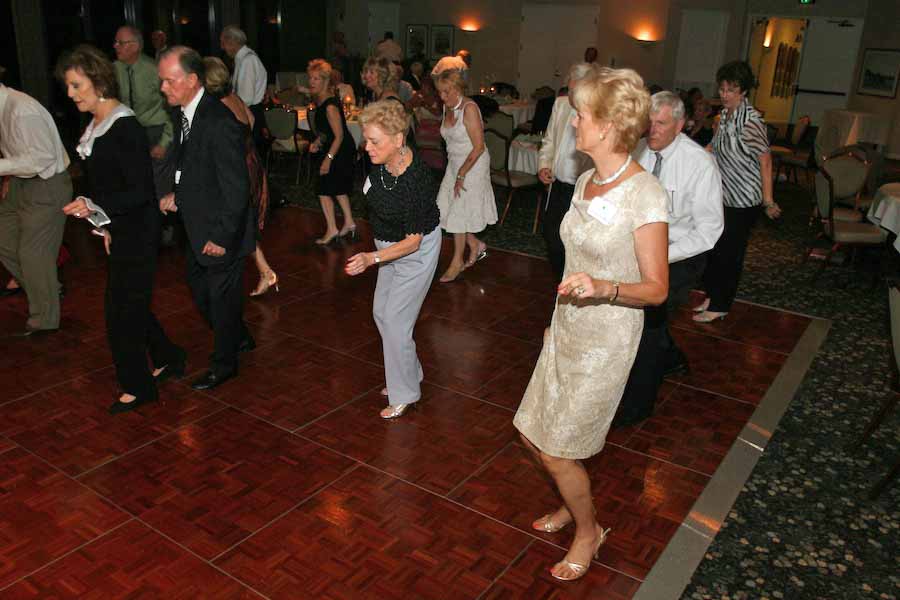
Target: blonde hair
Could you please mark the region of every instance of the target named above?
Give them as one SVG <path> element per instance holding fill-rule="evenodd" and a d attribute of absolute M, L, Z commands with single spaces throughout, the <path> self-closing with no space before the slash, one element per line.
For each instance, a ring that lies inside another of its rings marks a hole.
<path fill-rule="evenodd" d="M 405 136 L 410 126 L 410 117 L 403 105 L 395 100 L 389 99 L 371 103 L 359 114 L 359 121 L 362 128 L 372 125 L 377 126 L 389 135 L 403 134 Z"/>
<path fill-rule="evenodd" d="M 231 79 L 229 70 L 222 60 L 217 57 L 210 56 L 203 59 L 204 69 L 205 73 L 204 78 L 204 87 L 210 93 L 216 95 L 228 95 L 231 91 Z"/>
<path fill-rule="evenodd" d="M 465 95 L 466 87 L 465 77 L 462 71 L 455 69 L 448 69 L 439 73 L 435 78 L 435 87 L 441 84 L 446 84 L 455 88 L 461 95 Z"/>
<path fill-rule="evenodd" d="M 334 87 L 332 76 L 333 69 L 330 63 L 323 59 L 314 59 L 308 62 L 307 73 L 310 77 L 317 76 L 321 77 L 326 83 L 326 88 L 328 91 L 332 91 Z"/>
<path fill-rule="evenodd" d="M 616 152 L 631 152 L 649 124 L 650 95 L 644 86 L 644 82 L 638 73 L 631 69 L 612 69 L 604 67 L 588 73 L 584 78 L 578 81 L 570 94 L 575 109 L 590 113 L 595 120 L 610 122 L 616 133 Z"/>
<path fill-rule="evenodd" d="M 376 74 L 378 84 L 382 92 L 388 91 L 392 91 L 396 92 L 399 82 L 392 64 L 389 60 L 383 57 L 377 57 L 373 56 L 368 58 L 364 64 L 362 70 L 363 73 L 370 71 Z"/>

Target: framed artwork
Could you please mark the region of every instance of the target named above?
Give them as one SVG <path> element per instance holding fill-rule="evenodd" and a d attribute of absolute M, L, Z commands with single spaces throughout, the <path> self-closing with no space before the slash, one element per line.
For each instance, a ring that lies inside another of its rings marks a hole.
<path fill-rule="evenodd" d="M 435 60 L 453 54 L 454 40 L 454 25 L 432 25 L 430 33 L 430 59 Z"/>
<path fill-rule="evenodd" d="M 863 61 L 860 71 L 860 77 L 857 92 L 860 94 L 892 98 L 896 96 L 898 81 L 900 74 L 900 50 L 884 49 L 865 49 Z"/>
<path fill-rule="evenodd" d="M 427 57 L 428 43 L 428 25 L 408 25 L 406 29 L 406 55 L 407 59 L 420 59 Z"/>

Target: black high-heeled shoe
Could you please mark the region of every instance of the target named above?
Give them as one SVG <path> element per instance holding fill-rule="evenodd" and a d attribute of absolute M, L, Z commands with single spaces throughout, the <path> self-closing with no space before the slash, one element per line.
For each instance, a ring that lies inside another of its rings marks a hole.
<path fill-rule="evenodd" d="M 137 397 L 133 400 L 129 402 L 123 402 L 118 399 L 110 406 L 108 410 L 109 414 L 114 415 L 132 411 L 144 405 L 158 401 L 158 396 L 150 396 L 148 397 Z"/>
<path fill-rule="evenodd" d="M 340 232 L 340 237 L 348 240 L 351 242 L 356 242 L 359 238 L 357 229 L 356 225 L 355 225 Z"/>
<path fill-rule="evenodd" d="M 341 240 L 341 236 L 339 232 L 337 232 L 332 235 L 328 237 L 324 237 L 316 239 L 315 243 L 320 246 L 330 246 L 337 243 Z"/>
<path fill-rule="evenodd" d="M 158 385 L 172 378 L 181 378 L 185 375 L 187 352 L 181 351 L 178 359 L 167 364 L 161 367 L 162 371 L 160 371 L 158 375 L 154 376 L 154 380 Z"/>

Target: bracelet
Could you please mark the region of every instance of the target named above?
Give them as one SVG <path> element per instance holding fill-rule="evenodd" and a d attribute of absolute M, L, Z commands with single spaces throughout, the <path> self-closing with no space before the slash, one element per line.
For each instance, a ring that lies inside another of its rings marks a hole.
<path fill-rule="evenodd" d="M 615 287 L 615 292 L 613 296 L 610 300 L 610 305 L 614 304 L 617 299 L 619 294 L 619 290 L 620 282 L 614 282 L 611 284 Z"/>
<path fill-rule="evenodd" d="M 332 160 L 334 159 L 334 155 L 330 152 L 326 154 L 326 155 L 328 159 Z"/>
<path fill-rule="evenodd" d="M 766 203 L 768 202 L 763 201 L 762 205 L 763 203 L 764 208 L 768 208 L 773 206 L 775 205 L 775 201 L 773 199 L 773 201 Z"/>
<path fill-rule="evenodd" d="M 465 177 L 465 175 L 458 175 L 457 174 L 456 179 L 460 181 L 464 181 Z"/>

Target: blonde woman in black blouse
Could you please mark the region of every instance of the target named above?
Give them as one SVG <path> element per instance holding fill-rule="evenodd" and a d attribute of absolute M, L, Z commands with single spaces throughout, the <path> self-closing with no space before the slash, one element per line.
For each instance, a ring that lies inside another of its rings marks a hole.
<path fill-rule="evenodd" d="M 414 326 L 436 270 L 441 244 L 439 222 L 440 216 L 436 201 L 438 187 L 427 166 L 404 144 L 411 118 L 401 104 L 390 99 L 371 103 L 360 115 L 366 150 L 374 166 L 363 187 L 366 197 L 377 251 L 357 253 L 348 260 L 344 270 L 351 276 L 359 275 L 375 264 L 379 269 L 373 304 L 373 314 L 382 339 L 389 406 L 381 411 L 380 416 L 386 419 L 399 417 L 421 397 L 420 382 L 424 376 L 412 336 Z"/>

